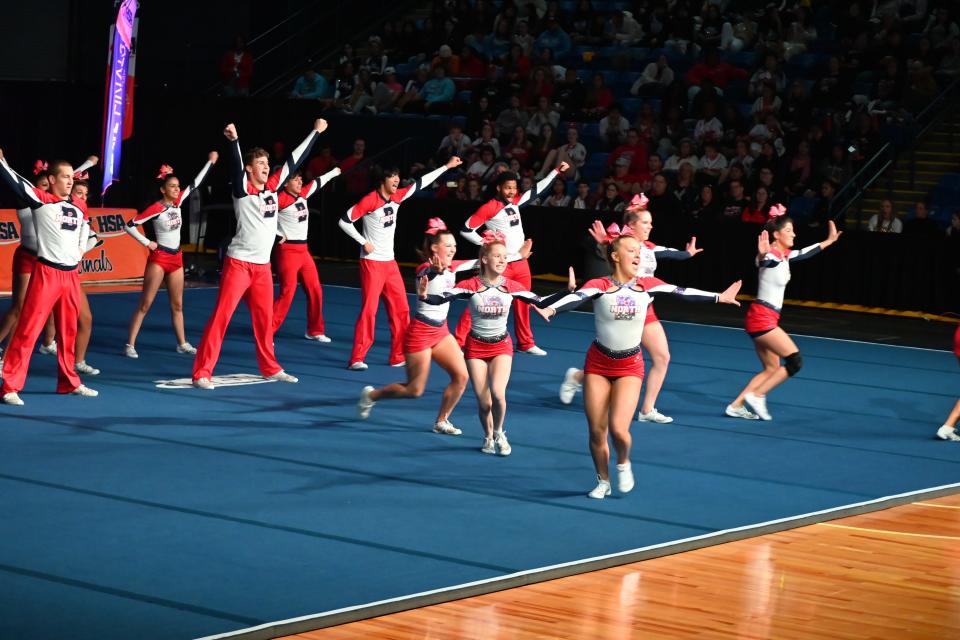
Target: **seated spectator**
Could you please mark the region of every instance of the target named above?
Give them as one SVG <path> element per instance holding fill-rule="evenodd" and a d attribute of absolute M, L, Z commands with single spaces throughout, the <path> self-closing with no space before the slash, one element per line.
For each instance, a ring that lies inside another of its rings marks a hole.
<path fill-rule="evenodd" d="M 460 125 L 456 124 L 451 124 L 448 135 L 443 138 L 440 144 L 436 155 L 438 162 L 445 163 L 450 157 L 454 156 L 465 157 L 471 146 L 471 139 L 463 133 Z"/>
<path fill-rule="evenodd" d="M 614 96 L 611 90 L 606 86 L 604 76 L 600 73 L 594 74 L 590 88 L 586 90 L 584 97 L 582 113 L 583 118 L 589 120 L 598 120 L 606 115 L 607 111 L 614 102 Z"/>
<path fill-rule="evenodd" d="M 514 44 L 510 49 L 508 55 L 503 59 L 502 63 L 505 80 L 515 87 L 521 87 L 529 76 L 531 64 L 531 61 L 520 45 Z"/>
<path fill-rule="evenodd" d="M 760 154 L 754 159 L 753 169 L 755 174 L 759 174 L 764 169 L 769 169 L 775 173 L 780 163 L 776 148 L 769 140 L 760 144 Z"/>
<path fill-rule="evenodd" d="M 473 140 L 471 147 L 479 151 L 484 147 L 490 147 L 493 151 L 495 157 L 501 156 L 501 150 L 499 142 L 494 136 L 494 126 L 489 122 L 485 122 L 480 126 L 479 137 Z"/>
<path fill-rule="evenodd" d="M 570 180 L 579 180 L 579 170 L 585 162 L 587 154 L 586 148 L 579 141 L 579 134 L 577 128 L 571 127 L 567 130 L 567 143 L 549 152 L 536 179 L 541 179 L 553 168 L 558 166 L 562 162 L 568 162 L 569 168 L 561 177 Z"/>
<path fill-rule="evenodd" d="M 572 207 L 576 209 L 594 209 L 596 202 L 596 198 L 591 192 L 589 183 L 585 181 L 579 181 L 577 184 L 577 192 L 571 204 Z"/>
<path fill-rule="evenodd" d="M 769 217 L 769 210 L 773 203 L 769 201 L 767 189 L 760 185 L 755 191 L 753 202 L 748 206 L 744 208 L 741 218 L 742 221 L 748 223 L 765 224 Z"/>
<path fill-rule="evenodd" d="M 676 182 L 672 191 L 680 203 L 681 211 L 685 212 L 691 210 L 694 206 L 699 195 L 700 190 L 696 184 L 694 171 L 691 165 L 686 162 L 680 165 Z"/>
<path fill-rule="evenodd" d="M 917 60 L 910 62 L 907 90 L 901 104 L 903 108 L 912 113 L 918 113 L 928 106 L 938 93 L 939 89 L 932 73 L 932 69 Z"/>
<path fill-rule="evenodd" d="M 693 152 L 693 145 L 691 139 L 685 138 L 680 143 L 679 149 L 676 154 L 669 157 L 664 164 L 663 169 L 666 172 L 674 172 L 678 171 L 680 164 L 687 163 L 691 165 L 695 171 L 699 169 L 699 160 Z"/>
<path fill-rule="evenodd" d="M 539 139 L 541 134 L 541 130 L 544 125 L 550 125 L 554 131 L 559 124 L 560 118 L 560 114 L 554 110 L 550 100 L 545 96 L 539 96 L 537 103 L 537 109 L 532 115 L 528 121 L 526 126 L 526 130 L 529 137 Z"/>
<path fill-rule="evenodd" d="M 649 200 L 647 207 L 653 216 L 655 223 L 670 220 L 678 220 L 681 213 L 680 202 L 676 197 L 668 188 L 668 182 L 667 178 L 664 174 L 660 173 L 654 176 L 650 191 L 647 195 Z"/>
<path fill-rule="evenodd" d="M 761 95 L 755 101 L 751 109 L 751 113 L 755 118 L 760 119 L 764 118 L 769 115 L 778 115 L 782 106 L 782 101 L 778 95 L 776 95 L 775 89 L 772 83 L 765 83 L 761 90 Z"/>
<path fill-rule="evenodd" d="M 747 71 L 733 66 L 721 60 L 719 53 L 716 49 L 708 49 L 705 54 L 703 59 L 692 67 L 685 76 L 686 81 L 690 88 L 688 92 L 688 98 L 693 99 L 699 92 L 704 80 L 709 79 L 715 87 L 721 90 L 726 87 L 730 80 L 739 79 L 747 79 Z"/>
<path fill-rule="evenodd" d="M 367 69 L 375 79 L 383 76 L 387 67 L 389 66 L 387 55 L 383 51 L 382 41 L 380 37 L 376 35 L 371 35 L 368 40 L 369 54 L 361 61 L 361 69 Z"/>
<path fill-rule="evenodd" d="M 700 184 L 707 183 L 717 184 L 724 179 L 727 172 L 728 162 L 725 156 L 720 153 L 715 142 L 708 142 L 704 148 L 705 152 L 699 161 L 699 167 L 697 172 L 700 179 Z"/>
<path fill-rule="evenodd" d="M 626 198 L 639 191 L 639 180 L 637 176 L 630 173 L 630 159 L 622 157 L 616 161 L 612 175 L 607 179 L 617 185 L 621 195 Z"/>
<path fill-rule="evenodd" d="M 796 153 L 791 159 L 786 180 L 785 192 L 789 196 L 796 196 L 805 195 L 809 189 L 809 185 L 812 169 L 812 159 L 810 155 L 810 150 L 809 143 L 803 140 L 798 143 Z"/>
<path fill-rule="evenodd" d="M 935 74 L 938 79 L 947 84 L 960 77 L 960 37 L 954 37 L 949 40 L 946 48 L 946 52 L 941 58 Z"/>
<path fill-rule="evenodd" d="M 529 165 L 532 146 L 531 142 L 526 137 L 526 132 L 524 127 L 518 125 L 514 128 L 514 132 L 511 139 L 504 149 L 504 155 L 508 158 L 516 159 L 520 164 L 522 168 L 526 169 Z"/>
<path fill-rule="evenodd" d="M 357 195 L 365 193 L 369 190 L 370 176 L 369 166 L 365 161 L 365 139 L 359 138 L 354 141 L 352 154 L 340 162 L 339 166 L 343 176 L 342 180 L 347 192 L 352 195 Z"/>
<path fill-rule="evenodd" d="M 647 163 L 649 154 L 646 144 L 641 141 L 639 131 L 635 128 L 629 128 L 626 133 L 626 142 L 615 148 L 608 158 L 607 163 L 608 168 L 612 168 L 615 162 L 622 158 L 626 158 L 629 162 L 629 173 L 637 175 L 641 174 L 647 167 Z"/>
<path fill-rule="evenodd" d="M 641 105 L 635 126 L 638 132 L 641 141 L 648 149 L 656 147 L 661 137 L 661 125 L 659 124 L 657 115 L 654 111 L 653 107 L 648 101 Z"/>
<path fill-rule="evenodd" d="M 441 66 L 433 68 L 433 77 L 424 84 L 422 92 L 426 110 L 433 113 L 440 113 L 449 111 L 456 93 L 454 82 L 449 78 L 446 77 L 444 68 Z"/>
<path fill-rule="evenodd" d="M 767 191 L 768 197 L 771 202 L 781 202 L 788 199 L 787 195 L 784 193 L 780 183 L 775 172 L 771 167 L 763 166 L 758 169 L 756 176 L 756 187 L 764 187 Z"/>
<path fill-rule="evenodd" d="M 553 182 L 551 189 L 551 194 L 543 203 L 544 206 L 555 207 L 568 207 L 571 202 L 571 198 L 566 193 L 566 185 L 563 179 L 558 179 Z"/>
<path fill-rule="evenodd" d="M 413 112 L 422 112 L 424 108 L 423 88 L 428 79 L 429 68 L 425 65 L 421 65 L 416 71 L 414 76 L 406 83 L 403 94 L 398 98 L 394 106 L 394 111 Z"/>
<path fill-rule="evenodd" d="M 951 13 L 950 9 L 946 7 L 938 7 L 935 13 L 931 15 L 922 33 L 926 37 L 930 40 L 932 47 L 936 50 L 945 47 L 949 40 L 960 36 L 960 28 Z"/>
<path fill-rule="evenodd" d="M 447 77 L 454 77 L 460 74 L 460 57 L 454 54 L 449 44 L 443 44 L 438 48 L 437 55 L 431 60 L 431 69 L 435 69 L 442 66 Z"/>
<path fill-rule="evenodd" d="M 716 116 L 716 104 L 712 102 L 704 103 L 702 117 L 697 121 L 694 131 L 694 139 L 696 143 L 701 145 L 707 142 L 715 142 L 719 143 L 723 136 L 724 131 L 722 123 Z"/>
<path fill-rule="evenodd" d="M 349 99 L 350 109 L 353 113 L 359 113 L 372 107 L 375 84 L 369 71 L 365 68 L 360 70 L 356 77 L 356 81 L 353 88 L 353 91 Z"/>
<path fill-rule="evenodd" d="M 604 35 L 605 39 L 615 45 L 622 46 L 628 46 L 633 45 L 639 42 L 643 35 L 643 31 L 640 25 L 629 11 L 613 11 L 605 28 Z"/>
<path fill-rule="evenodd" d="M 674 80 L 674 72 L 669 66 L 666 56 L 661 54 L 656 61 L 648 64 L 645 68 L 641 76 L 635 81 L 630 90 L 631 94 L 637 96 L 651 96 L 660 95 L 666 87 L 670 86 Z"/>
<path fill-rule="evenodd" d="M 332 92 L 325 78 L 313 69 L 307 69 L 303 75 L 298 78 L 291 93 L 291 97 L 295 98 L 310 99 L 325 99 L 332 98 Z"/>
<path fill-rule="evenodd" d="M 708 184 L 704 184 L 699 190 L 699 196 L 693 206 L 684 212 L 688 217 L 699 223 L 711 223 L 721 218 L 723 211 L 723 207 L 716 197 L 715 186 Z"/>
<path fill-rule="evenodd" d="M 602 195 L 595 203 L 594 209 L 599 211 L 620 212 L 625 209 L 626 203 L 620 195 L 618 187 L 613 181 L 604 183 L 603 188 Z"/>
<path fill-rule="evenodd" d="M 906 237 L 925 238 L 929 239 L 938 238 L 941 234 L 940 228 L 935 221 L 929 218 L 929 211 L 927 205 L 924 201 L 918 201 L 915 206 L 914 216 L 903 223 L 903 235 Z"/>
<path fill-rule="evenodd" d="M 222 56 L 219 66 L 220 74 L 224 87 L 224 96 L 248 96 L 253 70 L 253 58 L 247 47 L 243 37 L 237 36 L 235 40 L 234 47 Z"/>
<path fill-rule="evenodd" d="M 762 145 L 766 142 L 774 143 L 778 139 L 782 138 L 782 131 L 776 118 L 772 115 L 768 115 L 764 118 L 757 121 L 759 122 L 749 131 L 748 136 L 751 141 L 751 151 L 755 154 L 761 152 Z"/>
<path fill-rule="evenodd" d="M 473 86 L 472 93 L 472 99 L 474 103 L 479 103 L 481 98 L 486 97 L 487 99 L 488 108 L 495 112 L 500 106 L 507 96 L 507 92 L 508 86 L 506 80 L 500 76 L 500 71 L 498 67 L 492 64 L 487 67 L 487 73 L 485 79 Z"/>
<path fill-rule="evenodd" d="M 530 34 L 529 23 L 525 20 L 519 20 L 515 24 L 513 34 L 511 39 L 513 44 L 520 46 L 523 54 L 528 57 L 531 53 L 536 39 Z"/>
<path fill-rule="evenodd" d="M 657 153 L 649 154 L 646 168 L 637 174 L 639 184 L 641 192 L 648 193 L 652 188 L 653 177 L 663 171 L 663 162 L 661 158 Z"/>
<path fill-rule="evenodd" d="M 833 181 L 834 183 L 843 184 L 848 180 L 852 172 L 851 164 L 845 146 L 840 144 L 836 144 L 831 147 L 830 156 L 824 160 L 818 173 L 820 179 Z"/>
<path fill-rule="evenodd" d="M 585 97 L 585 90 L 582 83 L 576 73 L 576 69 L 571 68 L 566 70 L 564 79 L 555 85 L 553 98 L 563 117 L 571 117 L 575 114 L 579 114 L 583 108 Z"/>
<path fill-rule="evenodd" d="M 494 28 L 495 30 L 487 35 L 484 40 L 484 49 L 487 55 L 492 59 L 500 58 L 507 55 L 512 44 L 511 22 L 507 20 L 499 20 Z"/>
<path fill-rule="evenodd" d="M 745 194 L 743 185 L 741 181 L 731 179 L 728 183 L 728 194 L 723 206 L 722 215 L 722 219 L 740 221 L 743 213 L 750 205 L 750 201 Z"/>
<path fill-rule="evenodd" d="M 599 134 L 604 143 L 605 149 L 614 149 L 627 142 L 627 132 L 629 125 L 626 119 L 622 117 L 619 105 L 615 103 L 610 106 L 608 114 L 599 120 Z"/>
<path fill-rule="evenodd" d="M 529 81 L 524 84 L 522 93 L 521 104 L 524 108 L 530 108 L 535 107 L 538 103 L 540 98 L 551 99 L 554 89 L 552 75 L 548 75 L 544 67 L 537 67 L 532 73 Z"/>
<path fill-rule="evenodd" d="M 480 151 L 480 159 L 469 166 L 467 170 L 467 176 L 470 178 L 476 178 L 483 184 L 489 184 L 493 177 L 493 169 L 495 161 L 494 153 L 492 148 L 488 146 L 483 146 Z"/>
<path fill-rule="evenodd" d="M 788 61 L 796 55 L 805 52 L 809 43 L 813 42 L 817 37 L 817 31 L 809 12 L 803 6 L 797 6 L 794 13 L 795 19 L 786 31 L 785 38 L 783 42 L 783 51 L 784 59 Z"/>
<path fill-rule="evenodd" d="M 391 112 L 404 91 L 404 87 L 397 81 L 395 67 L 386 67 L 383 80 L 377 84 L 373 92 L 373 106 L 377 113 Z"/>
<path fill-rule="evenodd" d="M 462 175 L 457 178 L 455 187 L 450 187 L 447 184 L 445 191 L 443 186 L 438 189 L 437 198 L 441 198 L 464 201 L 467 200 L 467 184 L 468 180 L 466 176 Z"/>
<path fill-rule="evenodd" d="M 743 140 L 738 140 L 735 147 L 735 155 L 729 159 L 728 166 L 732 166 L 736 165 L 740 166 L 743 171 L 743 177 L 750 177 L 754 161 L 753 157 L 749 152 L 747 142 Z"/>
<path fill-rule="evenodd" d="M 809 127 L 812 119 L 812 110 L 810 102 L 807 96 L 805 85 L 800 80 L 796 80 L 791 83 L 788 95 L 780 110 L 782 126 L 786 134 L 795 136 Z"/>
<path fill-rule="evenodd" d="M 885 233 L 901 233 L 903 230 L 903 225 L 897 216 L 893 208 L 893 204 L 890 200 L 886 199 L 881 202 L 880 212 L 871 216 L 868 222 L 868 230 L 872 232 Z"/>
<path fill-rule="evenodd" d="M 544 161 L 551 151 L 559 145 L 559 142 L 554 127 L 549 124 L 544 124 L 541 128 L 539 133 L 530 152 L 531 166 L 538 173 Z"/>
<path fill-rule="evenodd" d="M 357 78 L 353 63 L 347 61 L 339 68 L 336 78 L 333 100 L 336 108 L 351 112 L 355 95 L 354 91 L 356 86 Z"/>
<path fill-rule="evenodd" d="M 484 60 L 474 48 L 468 45 L 463 45 L 460 56 L 460 67 L 459 71 L 456 75 L 460 77 L 471 78 L 482 78 L 486 75 L 487 66 Z"/>
<path fill-rule="evenodd" d="M 483 191 L 481 182 L 475 178 L 468 178 L 467 183 L 466 196 L 465 200 L 477 202 L 487 200 L 486 196 Z"/>
<path fill-rule="evenodd" d="M 318 178 L 332 169 L 336 166 L 338 161 L 333 157 L 331 148 L 327 143 L 321 147 L 318 155 L 314 156 L 307 165 L 305 172 L 305 180 L 309 181 Z"/>
<path fill-rule="evenodd" d="M 562 29 L 556 16 L 551 15 L 547 20 L 546 28 L 537 38 L 534 45 L 534 51 L 539 52 L 546 48 L 551 49 L 554 55 L 559 58 L 563 58 L 571 51 L 572 47 L 570 37 Z"/>
<path fill-rule="evenodd" d="M 525 127 L 529 119 L 529 115 L 521 107 L 520 98 L 516 94 L 510 97 L 509 105 L 501 111 L 496 120 L 496 129 L 498 137 L 507 140 L 517 126 Z"/>
<path fill-rule="evenodd" d="M 475 137 L 479 137 L 483 124 L 492 122 L 496 115 L 490 107 L 488 96 L 481 96 L 478 100 L 473 103 L 467 117 L 466 132 Z"/>
<path fill-rule="evenodd" d="M 831 206 L 837 190 L 837 184 L 829 179 L 822 181 L 819 195 L 814 206 L 812 218 L 807 226 L 814 227 L 825 226 L 832 216 Z"/>
<path fill-rule="evenodd" d="M 764 57 L 763 65 L 750 77 L 748 87 L 748 95 L 752 98 L 756 98 L 760 97 L 763 86 L 772 83 L 777 94 L 786 88 L 787 79 L 785 74 L 780 68 L 779 62 L 775 54 L 771 53 L 767 53 Z"/>

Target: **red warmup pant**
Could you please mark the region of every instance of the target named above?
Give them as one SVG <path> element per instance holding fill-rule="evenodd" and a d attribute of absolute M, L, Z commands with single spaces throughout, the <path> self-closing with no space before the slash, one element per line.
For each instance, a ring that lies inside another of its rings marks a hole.
<path fill-rule="evenodd" d="M 377 310 L 380 297 L 383 297 L 390 325 L 391 337 L 390 364 L 396 364 L 404 361 L 403 348 L 404 335 L 409 319 L 409 309 L 403 281 L 396 261 L 380 261 L 360 259 L 360 272 L 362 307 L 356 323 L 354 344 L 349 364 L 363 360 L 373 343 Z"/>
<path fill-rule="evenodd" d="M 322 290 L 316 266 L 306 244 L 288 242 L 278 245 L 277 252 L 277 267 L 280 285 L 279 295 L 274 303 L 273 312 L 273 333 L 283 324 L 293 300 L 299 279 L 306 295 L 308 315 L 307 335 L 323 335 L 325 330 L 322 314 Z"/>
<path fill-rule="evenodd" d="M 273 375 L 282 370 L 274 355 L 273 340 L 273 284 L 270 264 L 257 264 L 225 257 L 217 301 L 212 315 L 205 328 L 196 355 L 193 370 L 193 379 L 210 378 L 218 360 L 224 337 L 231 318 L 241 298 L 247 304 L 251 315 L 256 348 L 256 355 L 260 371 L 263 376 Z"/>
<path fill-rule="evenodd" d="M 57 349 L 59 371 L 58 376 L 57 393 L 69 393 L 81 385 L 81 380 L 75 371 L 75 346 L 80 303 L 80 288 L 79 275 L 76 269 L 64 271 L 37 261 L 31 276 L 20 317 L 8 346 L 3 366 L 3 393 L 18 392 L 23 388 L 34 346 L 52 310 L 58 336 Z"/>
<path fill-rule="evenodd" d="M 530 323 L 530 310 L 526 303 L 514 300 L 512 304 L 512 311 L 514 318 L 514 326 L 517 342 L 517 350 L 524 351 L 536 345 Z M 528 262 L 526 258 L 508 263 L 503 276 L 520 284 L 528 290 L 532 288 L 532 280 Z M 454 335 L 462 348 L 472 325 L 469 309 L 466 309 L 460 319 Z"/>

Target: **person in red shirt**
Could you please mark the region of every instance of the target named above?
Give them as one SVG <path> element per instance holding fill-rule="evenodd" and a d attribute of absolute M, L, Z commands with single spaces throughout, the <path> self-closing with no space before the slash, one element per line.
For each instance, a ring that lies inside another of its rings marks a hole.
<path fill-rule="evenodd" d="M 321 149 L 319 154 L 310 160 L 305 172 L 305 177 L 308 182 L 327 173 L 335 167 L 338 163 L 337 159 L 332 155 L 332 151 L 330 145 L 324 145 Z"/>
<path fill-rule="evenodd" d="M 370 179 L 369 168 L 365 165 L 361 165 L 365 157 L 365 139 L 359 138 L 354 141 L 352 154 L 340 162 L 339 167 L 341 171 L 347 192 L 354 195 L 364 194 L 368 191 Z"/>
<path fill-rule="evenodd" d="M 629 128 L 627 134 L 627 142 L 615 148 L 608 158 L 607 162 L 607 166 L 612 169 L 616 166 L 616 162 L 622 157 L 628 158 L 629 164 L 629 173 L 635 175 L 643 174 L 646 171 L 649 153 L 646 143 L 642 141 L 638 129 L 634 128 Z"/>
<path fill-rule="evenodd" d="M 219 68 L 224 87 L 224 96 L 245 96 L 249 95 L 250 82 L 253 71 L 253 58 L 246 46 L 244 38 L 237 35 L 233 49 L 227 51 L 221 59 Z"/>
<path fill-rule="evenodd" d="M 773 207 L 782 207 L 782 205 L 776 205 L 770 206 L 768 190 L 763 186 L 759 186 L 755 191 L 754 201 L 744 208 L 741 217 L 742 221 L 748 223 L 765 224 L 770 216 L 770 212 Z"/>

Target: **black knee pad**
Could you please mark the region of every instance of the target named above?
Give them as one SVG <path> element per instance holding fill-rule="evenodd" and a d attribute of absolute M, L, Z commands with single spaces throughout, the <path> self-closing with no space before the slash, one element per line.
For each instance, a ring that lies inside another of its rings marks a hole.
<path fill-rule="evenodd" d="M 786 371 L 790 377 L 794 376 L 802 367 L 803 362 L 801 353 L 797 352 L 784 358 Z"/>

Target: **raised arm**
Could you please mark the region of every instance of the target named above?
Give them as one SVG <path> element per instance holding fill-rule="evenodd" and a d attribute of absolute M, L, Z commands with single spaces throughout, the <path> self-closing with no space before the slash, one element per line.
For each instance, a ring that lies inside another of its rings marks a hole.
<path fill-rule="evenodd" d="M 320 119 L 315 120 L 314 127 L 306 138 L 293 150 L 280 170 L 270 177 L 267 185 L 270 190 L 277 190 L 301 165 L 308 155 L 313 145 L 321 134 L 326 130 L 328 126 L 326 120 Z"/>
<path fill-rule="evenodd" d="M 231 142 L 229 151 L 230 157 L 230 170 L 232 177 L 232 190 L 234 198 L 242 198 L 248 195 L 248 184 L 242 154 L 239 143 L 237 131 L 233 123 L 227 125 L 224 131 L 225 137 Z"/>
<path fill-rule="evenodd" d="M 547 192 L 550 187 L 559 174 L 569 169 L 569 165 L 565 162 L 561 162 L 558 168 L 552 170 L 542 179 L 538 182 L 530 189 L 522 194 L 516 202 L 517 206 L 521 207 L 536 199 L 539 196 Z"/>
<path fill-rule="evenodd" d="M 418 190 L 428 187 L 442 175 L 447 171 L 461 165 L 463 161 L 457 156 L 452 156 L 446 164 L 416 179 L 414 183 L 401 190 L 400 201 L 402 202 L 409 198 Z"/>
<path fill-rule="evenodd" d="M 175 204 L 179 206 L 188 196 L 195 189 L 199 188 L 212 167 L 218 161 L 219 155 L 217 151 L 211 151 L 208 155 L 208 160 L 194 179 L 189 185 L 182 190 Z"/>
<path fill-rule="evenodd" d="M 828 223 L 828 237 L 823 241 L 817 244 L 806 247 L 798 251 L 793 249 L 787 256 L 790 262 L 799 261 L 812 257 L 821 251 L 827 248 L 838 240 L 842 232 L 837 230 L 835 222 L 831 220 Z"/>
<path fill-rule="evenodd" d="M 4 182 L 13 192 L 16 198 L 23 204 L 30 207 L 35 207 L 40 205 L 47 201 L 44 195 L 50 195 L 36 188 L 28 181 L 13 170 L 7 163 L 0 150 L 0 181 Z"/>
<path fill-rule="evenodd" d="M 84 162 L 74 169 L 74 173 L 78 174 L 91 168 L 100 162 L 98 157 L 92 155 L 87 158 Z"/>

